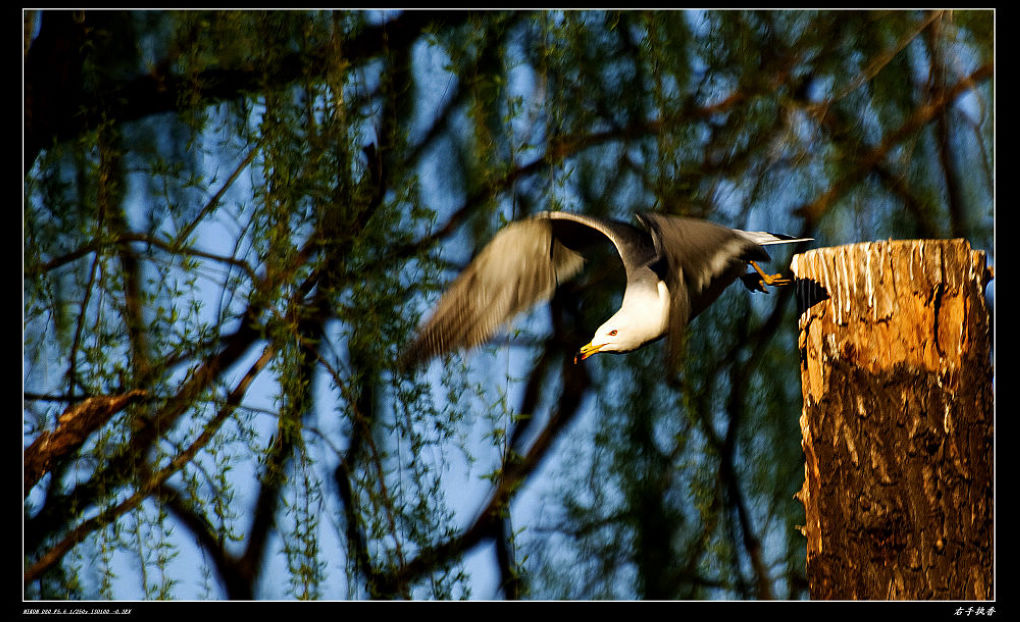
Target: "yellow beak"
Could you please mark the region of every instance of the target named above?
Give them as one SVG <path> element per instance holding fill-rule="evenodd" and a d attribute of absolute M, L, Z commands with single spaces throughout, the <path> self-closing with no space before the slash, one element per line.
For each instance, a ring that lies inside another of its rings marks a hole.
<path fill-rule="evenodd" d="M 580 360 L 583 360 L 599 352 L 599 351 L 602 346 L 596 346 L 591 343 L 582 346 L 574 358 L 574 365 Z"/>

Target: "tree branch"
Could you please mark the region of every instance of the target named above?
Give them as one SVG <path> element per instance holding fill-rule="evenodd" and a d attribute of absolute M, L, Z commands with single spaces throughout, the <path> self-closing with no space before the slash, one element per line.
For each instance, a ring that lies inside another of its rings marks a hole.
<path fill-rule="evenodd" d="M 262 354 L 227 397 L 226 402 L 213 419 L 203 427 L 203 431 L 189 447 L 180 453 L 161 470 L 153 474 L 127 499 L 121 503 L 80 524 L 54 546 L 40 556 L 25 572 L 24 581 L 28 583 L 42 575 L 49 567 L 58 562 L 67 551 L 82 540 L 90 533 L 101 528 L 125 513 L 133 509 L 149 496 L 161 489 L 169 478 L 194 459 L 195 454 L 211 440 L 222 424 L 237 406 L 255 378 L 271 359 L 274 351 L 271 347 L 266 347 Z M 133 391 L 118 398 L 130 401 L 142 397 L 144 392 Z M 92 398 L 85 403 L 104 398 Z"/>
<path fill-rule="evenodd" d="M 255 284 L 261 280 L 252 267 L 240 259 L 216 254 L 189 247 L 185 247 L 166 242 L 147 234 L 139 233 L 122 232 L 109 239 L 95 240 L 81 246 L 70 252 L 50 260 L 38 266 L 37 270 L 45 272 L 61 267 L 91 253 L 100 251 L 106 248 L 129 245 L 133 243 L 141 243 L 158 248 L 172 254 L 180 254 L 197 257 L 226 264 L 241 269 Z"/>
<path fill-rule="evenodd" d="M 442 543 L 422 550 L 418 556 L 392 572 L 377 575 L 377 580 L 391 592 L 393 586 L 408 584 L 444 562 L 462 554 L 483 540 L 497 536 L 499 527 L 498 522 L 504 509 L 525 480 L 543 460 L 555 439 L 577 413 L 586 390 L 590 385 L 590 379 L 584 365 L 573 365 L 570 357 L 562 356 L 563 387 L 556 409 L 552 412 L 546 425 L 537 436 L 523 457 L 510 451 L 502 466 L 499 482 L 472 524 L 458 535 Z"/>
<path fill-rule="evenodd" d="M 53 463 L 76 450 L 92 433 L 122 409 L 146 395 L 146 390 L 135 389 L 119 395 L 91 397 L 69 407 L 59 416 L 57 428 L 51 432 L 44 430 L 24 452 L 24 496 L 28 494 L 32 487 L 46 474 Z"/>
<path fill-rule="evenodd" d="M 855 168 L 833 183 L 828 190 L 811 202 L 800 206 L 792 212 L 805 219 L 803 231 L 810 231 L 814 229 L 822 216 L 834 202 L 840 198 L 862 179 L 876 168 L 893 148 L 917 132 L 956 100 L 962 93 L 974 89 L 978 83 L 993 76 L 994 64 L 990 62 L 982 66 L 947 89 L 940 92 L 930 100 L 920 104 L 900 127 L 884 136 L 879 144 L 863 154 L 859 159 Z"/>
<path fill-rule="evenodd" d="M 296 52 L 284 56 L 272 66 L 206 69 L 197 76 L 180 76 L 164 70 L 105 85 L 98 92 L 65 88 L 63 97 L 57 96 L 61 72 L 81 76 L 84 58 L 79 50 L 88 37 L 91 13 L 85 12 L 85 23 L 77 26 L 60 24 L 46 11 L 40 35 L 28 51 L 25 67 L 25 172 L 29 169 L 41 150 L 56 142 L 62 142 L 97 127 L 103 122 L 123 123 L 170 111 L 180 111 L 196 100 L 205 105 L 237 98 L 251 92 L 260 92 L 267 83 L 281 86 L 302 78 L 307 68 L 324 66 L 324 54 L 333 49 L 326 43 L 319 50 Z M 408 48 L 429 28 L 438 23 L 453 27 L 463 23 L 472 15 L 466 11 L 407 11 L 384 23 L 368 26 L 341 44 L 341 53 L 346 62 L 361 63 L 391 49 Z M 76 33 L 77 39 L 69 40 L 61 31 Z"/>

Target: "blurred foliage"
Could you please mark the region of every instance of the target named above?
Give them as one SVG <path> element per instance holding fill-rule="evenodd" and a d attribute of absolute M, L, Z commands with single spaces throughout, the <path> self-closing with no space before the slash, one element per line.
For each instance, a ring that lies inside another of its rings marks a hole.
<path fill-rule="evenodd" d="M 993 13 L 989 11 L 537 11 L 533 12 L 29 11 L 25 13 L 24 445 L 55 425 L 64 408 L 87 397 L 144 389 L 148 397 L 112 417 L 26 495 L 24 546 L 27 598 L 727 598 L 806 598 L 801 506 L 792 496 L 803 481 L 795 309 L 788 289 L 762 297 L 735 288 L 693 323 L 678 388 L 664 382 L 660 346 L 571 366 L 568 357 L 618 301 L 595 269 L 544 307 L 521 319 L 493 344 L 408 374 L 395 370 L 396 355 L 455 271 L 505 222 L 544 209 L 566 209 L 627 220 L 635 209 L 688 214 L 733 226 L 813 236 L 819 246 L 893 237 L 961 237 L 993 253 Z M 778 249 L 772 267 L 784 269 L 790 250 Z"/>

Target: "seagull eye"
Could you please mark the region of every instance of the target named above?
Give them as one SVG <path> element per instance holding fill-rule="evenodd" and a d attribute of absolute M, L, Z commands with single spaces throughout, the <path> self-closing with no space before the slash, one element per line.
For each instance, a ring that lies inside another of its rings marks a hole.
<path fill-rule="evenodd" d="M 618 331 L 615 329 L 608 332 L 609 336 L 616 336 Z"/>

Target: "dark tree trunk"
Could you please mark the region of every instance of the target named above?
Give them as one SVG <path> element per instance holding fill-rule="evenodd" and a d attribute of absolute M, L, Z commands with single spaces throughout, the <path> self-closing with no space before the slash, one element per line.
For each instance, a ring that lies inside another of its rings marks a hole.
<path fill-rule="evenodd" d="M 800 317 L 803 395 L 802 444 L 806 459 L 804 484 L 798 496 L 805 506 L 809 590 L 813 599 L 989 599 L 993 597 L 993 398 L 990 346 L 990 320 L 984 292 L 991 275 L 983 251 L 973 251 L 966 240 L 893 241 L 817 249 L 794 258 L 793 267 L 806 308 Z"/>

